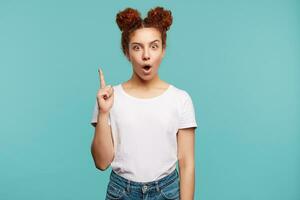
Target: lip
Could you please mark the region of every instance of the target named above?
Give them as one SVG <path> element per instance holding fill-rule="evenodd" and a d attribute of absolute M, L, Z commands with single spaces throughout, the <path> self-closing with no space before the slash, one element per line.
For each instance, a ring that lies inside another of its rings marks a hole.
<path fill-rule="evenodd" d="M 143 73 L 146 75 L 152 74 L 151 73 L 152 69 L 152 65 L 147 71 L 145 68 L 142 68 Z"/>

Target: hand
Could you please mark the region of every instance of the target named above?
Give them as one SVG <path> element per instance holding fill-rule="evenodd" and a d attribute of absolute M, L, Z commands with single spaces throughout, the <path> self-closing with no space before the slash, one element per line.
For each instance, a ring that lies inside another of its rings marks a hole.
<path fill-rule="evenodd" d="M 114 91 L 112 86 L 110 85 L 106 86 L 104 77 L 103 73 L 101 69 L 98 69 L 100 80 L 100 89 L 99 89 L 97 94 L 97 98 L 99 113 L 108 113 L 110 110 L 113 104 L 114 98 Z"/>

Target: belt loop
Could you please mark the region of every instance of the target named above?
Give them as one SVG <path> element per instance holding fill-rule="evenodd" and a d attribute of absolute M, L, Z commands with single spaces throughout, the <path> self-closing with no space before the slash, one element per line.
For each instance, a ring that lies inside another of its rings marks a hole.
<path fill-rule="evenodd" d="M 158 180 L 157 182 L 156 180 L 156 189 L 158 193 L 159 191 Z"/>
<path fill-rule="evenodd" d="M 130 180 L 128 180 L 127 183 L 127 192 L 130 192 Z"/>

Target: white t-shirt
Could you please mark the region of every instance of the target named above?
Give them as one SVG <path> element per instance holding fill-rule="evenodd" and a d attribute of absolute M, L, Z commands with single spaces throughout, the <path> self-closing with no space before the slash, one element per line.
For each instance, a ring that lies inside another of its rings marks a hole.
<path fill-rule="evenodd" d="M 169 88 L 161 95 L 151 98 L 139 98 L 129 95 L 123 88 L 120 83 L 114 87 L 114 102 L 109 114 L 108 124 L 111 125 L 112 135 L 114 141 L 115 155 L 114 159 L 111 164 L 112 169 L 119 175 L 132 181 L 141 182 L 146 182 L 155 181 L 168 175 L 176 168 L 177 158 L 177 135 L 178 129 L 193 127 L 197 128 L 194 109 L 191 97 L 186 91 L 177 88 L 170 84 Z M 96 126 L 98 111 L 98 106 L 96 101 L 91 122 L 92 126 Z"/>

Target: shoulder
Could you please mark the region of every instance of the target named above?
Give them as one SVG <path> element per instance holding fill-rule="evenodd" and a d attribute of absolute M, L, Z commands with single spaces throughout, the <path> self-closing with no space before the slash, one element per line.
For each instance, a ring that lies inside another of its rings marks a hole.
<path fill-rule="evenodd" d="M 189 93 L 185 90 L 181 88 L 177 87 L 173 85 L 172 85 L 174 93 L 175 93 L 176 97 L 183 101 L 184 101 L 191 98 Z"/>
<path fill-rule="evenodd" d="M 112 86 L 114 91 L 119 91 L 121 88 L 121 83 L 116 83 L 118 84 L 110 85 Z"/>

